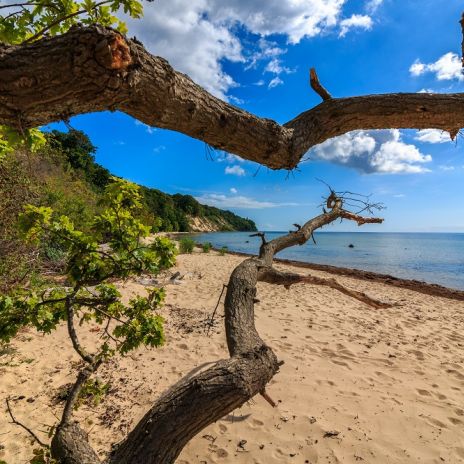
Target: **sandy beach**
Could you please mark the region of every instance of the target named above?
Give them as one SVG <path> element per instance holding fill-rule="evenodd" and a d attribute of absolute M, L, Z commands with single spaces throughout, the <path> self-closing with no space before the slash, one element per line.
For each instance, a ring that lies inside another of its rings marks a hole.
<path fill-rule="evenodd" d="M 274 409 L 260 396 L 203 431 L 190 442 L 178 459 L 178 464 L 213 463 L 322 463 L 326 464 L 345 463 L 464 463 L 464 301 L 432 295 L 381 282 L 337 274 L 337 282 L 395 306 L 377 310 L 329 288 L 303 284 L 291 286 L 290 290 L 262 283 L 258 284 L 257 327 L 262 337 L 285 363 L 266 390 L 278 404 Z M 167 302 L 162 311 L 166 323 L 167 343 L 160 349 L 140 349 L 123 358 L 115 358 L 99 371 L 99 377 L 110 386 L 109 393 L 99 405 L 83 405 L 75 415 L 90 434 L 92 444 L 102 457 L 125 435 L 164 389 L 192 370 L 228 356 L 220 304 L 214 328 L 207 336 L 205 325 L 232 270 L 245 257 L 198 252 L 179 256 L 174 272 L 179 271 L 184 277 L 179 285 L 167 285 Z M 10 422 L 4 399 L 10 397 L 14 415 L 46 441 L 48 427 L 56 423 L 64 405 L 57 397 L 64 386 L 74 381 L 78 360 L 63 325 L 54 334 L 43 336 L 32 330 L 23 331 L 0 356 L 0 459 L 9 464 L 28 463 L 36 446 L 26 432 Z M 125 296 L 146 292 L 141 279 L 120 286 Z M 82 342 L 90 347 L 99 334 L 96 325 L 81 329 Z M 276 267 L 303 274 L 334 277 L 323 272 L 279 263 Z"/>

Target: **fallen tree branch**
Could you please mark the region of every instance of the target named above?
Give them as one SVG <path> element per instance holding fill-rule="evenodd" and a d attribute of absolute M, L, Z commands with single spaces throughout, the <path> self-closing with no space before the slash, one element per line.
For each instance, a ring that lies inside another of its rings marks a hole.
<path fill-rule="evenodd" d="M 393 307 L 393 305 L 370 297 L 362 292 L 350 289 L 342 285 L 332 278 L 328 279 L 309 275 L 304 276 L 298 274 L 281 272 L 273 268 L 268 268 L 260 272 L 259 280 L 266 283 L 282 285 L 288 289 L 292 285 L 300 283 L 307 283 L 322 286 L 327 286 L 377 309 Z"/>
<path fill-rule="evenodd" d="M 6 399 L 7 410 L 9 414 L 13 424 L 17 425 L 21 427 L 30 434 L 39 445 L 43 447 L 49 447 L 45 443 L 41 441 L 35 433 L 28 427 L 22 423 L 17 420 L 13 414 L 9 401 L 10 399 L 8 396 Z"/>
<path fill-rule="evenodd" d="M 269 119 L 260 118 L 211 95 L 185 75 L 174 70 L 164 59 L 152 55 L 137 41 L 127 39 L 110 29 L 99 26 L 74 27 L 66 34 L 43 39 L 29 44 L 12 46 L 0 45 L 0 123 L 20 130 L 43 125 L 79 114 L 108 110 L 119 110 L 149 125 L 178 131 L 203 141 L 214 148 L 227 151 L 274 169 L 293 169 L 310 148 L 330 138 L 358 129 L 411 128 L 418 129 L 435 128 L 454 133 L 464 125 L 464 94 L 431 94 L 419 93 L 374 95 L 344 98 L 331 98 L 282 125 Z"/>

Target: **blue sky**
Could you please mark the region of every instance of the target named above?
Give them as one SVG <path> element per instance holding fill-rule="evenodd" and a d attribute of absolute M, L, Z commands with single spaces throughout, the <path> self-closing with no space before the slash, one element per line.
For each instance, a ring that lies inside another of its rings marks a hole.
<path fill-rule="evenodd" d="M 167 58 L 175 68 L 187 74 L 217 96 L 258 115 L 283 123 L 319 103 L 320 99 L 308 86 L 308 69 L 315 66 L 322 82 L 334 97 L 393 92 L 464 92 L 464 79 L 460 67 L 460 17 L 463 3 L 456 0 L 264 0 L 160 0 L 146 5 L 143 20 L 129 21 L 129 36 L 136 35 L 152 53 Z M 384 224 L 362 227 L 366 231 L 464 231 L 464 205 L 462 191 L 464 176 L 464 138 L 452 143 L 446 132 L 405 130 L 361 131 L 330 140 L 310 151 L 297 172 L 274 171 L 220 152 L 209 153 L 204 143 L 173 132 L 147 127 L 120 113 L 100 113 L 72 118 L 72 126 L 87 132 L 98 149 L 97 161 L 118 175 L 165 192 L 191 194 L 201 202 L 227 209 L 255 220 L 259 228 L 267 230 L 286 230 L 293 222 L 302 222 L 320 211 L 318 207 L 327 188 L 315 178 L 321 178 L 336 189 L 371 194 L 373 199 L 386 205 Z M 329 230 L 356 230 L 354 225 L 344 222 Z"/>

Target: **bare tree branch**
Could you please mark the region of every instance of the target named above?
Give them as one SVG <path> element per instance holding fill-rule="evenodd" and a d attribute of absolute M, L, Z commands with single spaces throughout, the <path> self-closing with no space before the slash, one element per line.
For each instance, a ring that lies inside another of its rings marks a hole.
<path fill-rule="evenodd" d="M 17 425 L 21 427 L 29 433 L 34 439 L 37 443 L 43 447 L 47 447 L 47 445 L 39 439 L 37 435 L 28 427 L 26 426 L 22 423 L 17 420 L 13 414 L 10 404 L 10 399 L 8 396 L 6 399 L 7 410 L 9 414 L 13 424 Z"/>
<path fill-rule="evenodd" d="M 292 285 L 300 283 L 307 283 L 322 286 L 327 286 L 377 309 L 393 307 L 392 305 L 370 297 L 365 293 L 350 289 L 342 285 L 332 278 L 327 279 L 309 275 L 305 276 L 297 274 L 280 272 L 273 268 L 269 268 L 260 273 L 259 280 L 265 282 L 272 284 L 284 285 L 288 289 Z"/>
<path fill-rule="evenodd" d="M 118 32 L 98 26 L 86 27 L 74 27 L 68 33 L 20 46 L 0 46 L 0 124 L 19 128 L 18 119 L 24 128 L 36 127 L 78 114 L 107 110 L 124 112 L 149 125 L 178 131 L 203 141 L 216 149 L 225 150 L 274 169 L 293 169 L 310 148 L 330 138 L 356 129 L 413 128 L 418 129 L 435 128 L 445 130 L 453 134 L 464 126 L 464 94 L 425 94 L 421 93 L 374 95 L 344 98 L 331 98 L 282 125 L 268 119 L 258 117 L 216 98 L 194 83 L 185 75 L 175 71 L 164 59 L 150 55 L 138 42 L 125 39 Z"/>
<path fill-rule="evenodd" d="M 329 100 L 332 98 L 332 97 L 328 91 L 324 88 L 320 82 L 316 72 L 316 68 L 311 68 L 310 71 L 310 83 L 311 87 L 324 101 Z"/>

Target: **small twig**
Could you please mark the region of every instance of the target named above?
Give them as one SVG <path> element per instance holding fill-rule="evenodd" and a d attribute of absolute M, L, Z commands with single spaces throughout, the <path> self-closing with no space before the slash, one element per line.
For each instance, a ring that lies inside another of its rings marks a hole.
<path fill-rule="evenodd" d="M 277 404 L 268 394 L 264 388 L 260 393 L 260 394 L 274 409 L 277 405 Z"/>
<path fill-rule="evenodd" d="M 325 101 L 330 100 L 332 97 L 328 91 L 324 88 L 320 82 L 316 72 L 316 68 L 311 68 L 310 71 L 310 85 L 313 90 Z"/>
<path fill-rule="evenodd" d="M 12 421 L 12 423 L 21 427 L 25 430 L 36 440 L 38 444 L 45 448 L 48 448 L 48 445 L 47 445 L 39 439 L 37 435 L 30 429 L 26 426 L 20 422 L 16 420 L 11 409 L 9 401 L 9 397 L 7 397 L 5 401 L 6 401 L 7 409 Z"/>
<path fill-rule="evenodd" d="M 262 241 L 262 243 L 264 246 L 267 242 L 265 237 L 265 233 L 263 232 L 257 232 L 257 233 L 249 235 L 249 237 L 260 237 Z"/>
<path fill-rule="evenodd" d="M 214 323 L 214 319 L 221 300 L 223 294 L 225 289 L 227 288 L 227 284 L 223 284 L 223 287 L 220 295 L 217 302 L 216 306 L 208 323 L 207 334 L 208 336 L 209 334 L 210 328 L 212 327 Z"/>
<path fill-rule="evenodd" d="M 314 244 L 317 245 L 317 243 L 314 236 L 314 232 L 312 230 L 311 234 L 311 238 Z"/>

